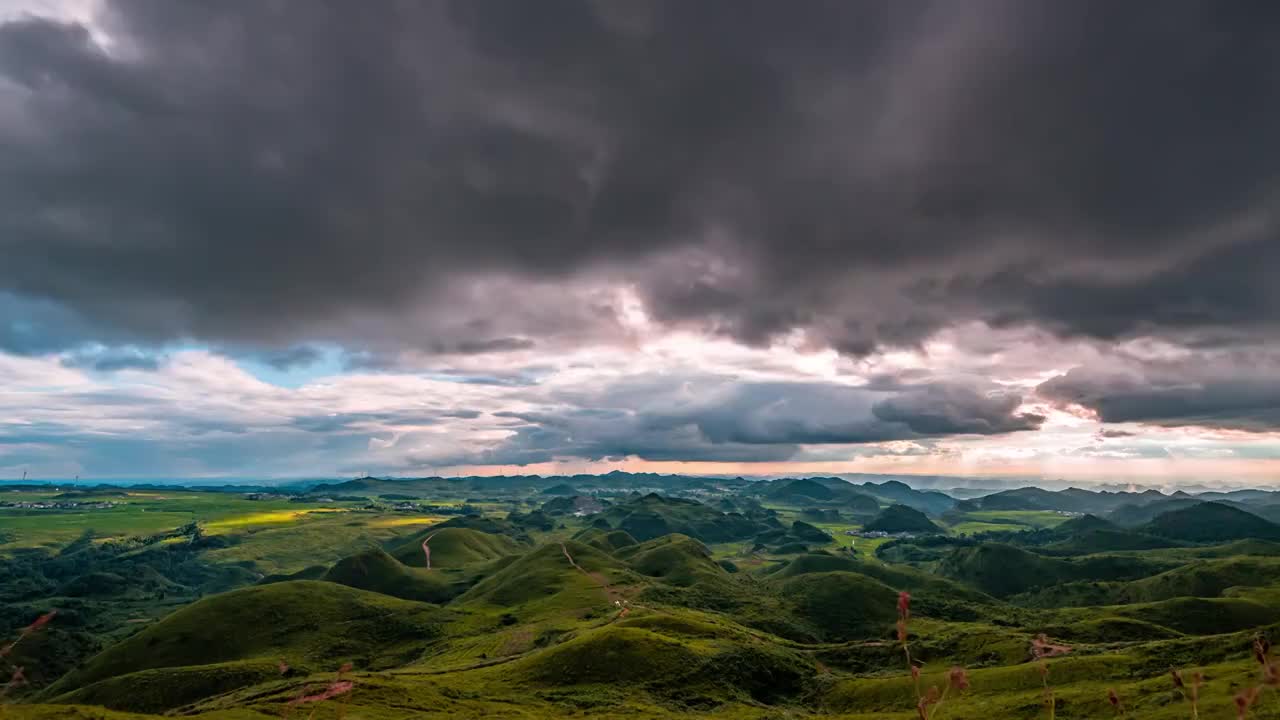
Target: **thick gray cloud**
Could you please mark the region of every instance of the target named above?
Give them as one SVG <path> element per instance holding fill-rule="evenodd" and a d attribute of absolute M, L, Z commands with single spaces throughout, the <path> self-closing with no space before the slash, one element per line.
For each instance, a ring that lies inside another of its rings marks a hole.
<path fill-rule="evenodd" d="M 1135 422 L 1161 426 L 1199 426 L 1258 432 L 1280 431 L 1280 356 L 1273 352 L 1255 351 L 1201 352 L 1173 359 L 1144 360 L 1120 357 L 1101 363 L 1076 368 L 1039 386 L 1037 394 L 1058 403 L 1079 405 L 1093 411 L 1104 422 Z"/>
<path fill-rule="evenodd" d="M 997 434 L 1016 431 L 1037 429 L 1045 418 L 1037 413 L 1016 413 L 1022 402 L 1021 396 L 1014 393 L 985 393 L 968 386 L 936 384 L 885 399 L 873 406 L 872 411 L 877 418 L 886 422 L 903 424 L 913 432 L 923 435 L 966 434 Z"/>
<path fill-rule="evenodd" d="M 755 343 L 801 327 L 816 341 L 853 353 L 918 341 L 940 327 L 971 319 L 1105 338 L 1161 333 L 1188 343 L 1274 336 L 1280 300 L 1266 269 L 1276 265 L 1279 158 L 1272 129 L 1280 124 L 1280 7 L 1273 3 L 980 0 L 976 2 L 591 2 L 587 0 L 380 3 L 123 0 L 109 4 L 100 31 L 113 42 L 104 50 L 84 27 L 28 18 L 0 28 L 0 347 L 36 353 L 93 340 L 111 343 L 188 338 L 283 349 L 306 341 L 464 353 L 520 350 L 549 339 L 608 338 L 620 333 L 608 299 L 583 296 L 594 282 L 631 281 L 658 321 L 693 325 Z M 54 308 L 19 327 L 2 298 Z M 895 416 L 944 427 L 949 420 L 889 404 Z"/>
<path fill-rule="evenodd" d="M 492 413 L 495 417 L 511 419 L 513 434 L 491 449 L 453 461 L 470 463 L 517 464 L 544 462 L 559 458 L 618 459 L 634 456 L 648 460 L 760 462 L 794 459 L 805 445 L 852 445 L 956 435 L 990 435 L 1037 429 L 1044 418 L 1016 412 L 1021 400 L 1016 395 L 959 385 L 931 385 L 896 394 L 840 385 L 796 382 L 739 382 L 725 377 L 697 376 L 678 377 L 656 376 L 635 378 L 598 389 L 557 393 L 551 399 L 560 403 L 532 411 Z"/>

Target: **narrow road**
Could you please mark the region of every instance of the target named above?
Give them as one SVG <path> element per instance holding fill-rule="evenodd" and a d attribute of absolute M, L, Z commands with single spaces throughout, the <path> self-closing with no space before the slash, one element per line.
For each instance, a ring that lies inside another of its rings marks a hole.
<path fill-rule="evenodd" d="M 564 555 L 573 567 L 589 577 L 592 577 L 586 570 L 579 566 L 569 552 L 565 543 L 562 541 L 559 543 Z"/>
<path fill-rule="evenodd" d="M 578 564 L 569 552 L 565 542 L 559 541 L 563 553 L 570 565 L 582 573 L 605 592 L 607 600 L 620 608 L 619 614 L 612 619 L 615 620 L 625 617 L 630 611 L 629 603 L 609 585 L 603 573 L 592 573 L 587 571 Z"/>
<path fill-rule="evenodd" d="M 427 536 L 423 541 L 421 546 L 424 552 L 427 570 L 431 570 L 431 556 L 429 546 L 428 544 L 433 537 L 438 533 L 438 531 Z"/>

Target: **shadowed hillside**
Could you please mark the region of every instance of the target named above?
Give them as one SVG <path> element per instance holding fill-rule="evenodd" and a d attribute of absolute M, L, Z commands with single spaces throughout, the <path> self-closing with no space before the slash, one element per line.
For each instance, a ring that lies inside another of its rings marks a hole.
<path fill-rule="evenodd" d="M 346 587 L 331 582 L 294 581 L 238 590 L 195 602 L 96 656 L 48 689 L 47 698 L 74 691 L 83 693 L 95 683 L 143 671 L 236 663 L 242 664 L 208 671 L 215 674 L 232 671 L 249 680 L 261 681 L 262 667 L 286 662 L 289 666 L 323 668 L 351 661 L 368 668 L 395 666 L 415 658 L 425 646 L 440 636 L 450 615 L 436 607 Z M 122 695 L 113 699 L 94 692 L 95 701 L 114 708 L 133 705 L 128 682 L 110 686 Z M 181 670 L 171 682 L 205 682 L 207 678 L 200 670 Z"/>
<path fill-rule="evenodd" d="M 1245 511 L 1217 502 L 1209 502 L 1178 509 L 1160 514 L 1140 529 L 1143 533 L 1178 540 L 1206 543 L 1245 539 L 1280 540 L 1280 526 Z"/>
<path fill-rule="evenodd" d="M 915 533 L 941 533 L 941 528 L 930 520 L 924 513 L 905 505 L 898 504 L 889 506 L 883 510 L 872 520 L 864 526 L 864 530 L 892 533 L 910 532 Z"/>

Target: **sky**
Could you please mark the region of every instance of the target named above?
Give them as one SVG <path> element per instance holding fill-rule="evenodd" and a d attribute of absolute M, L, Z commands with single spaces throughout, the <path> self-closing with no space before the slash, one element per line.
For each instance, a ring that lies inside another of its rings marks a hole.
<path fill-rule="evenodd" d="M 0 0 L 0 478 L 183 478 L 599 472 L 613 470 L 759 475 L 883 472 L 1177 483 L 1280 485 L 1280 5 L 1267 2 L 1049 0 L 895 1 L 478 0 L 352 3 L 315 0 Z"/>

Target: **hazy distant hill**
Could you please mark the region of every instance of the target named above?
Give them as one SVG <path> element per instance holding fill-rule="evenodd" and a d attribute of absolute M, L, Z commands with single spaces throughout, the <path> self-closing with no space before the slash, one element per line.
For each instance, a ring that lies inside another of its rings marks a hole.
<path fill-rule="evenodd" d="M 928 513 L 937 515 L 953 508 L 957 501 L 950 496 L 938 491 L 918 491 L 903 483 L 893 480 L 878 484 L 867 482 L 857 487 L 867 494 L 880 499 L 887 505 L 897 503 Z"/>
<path fill-rule="evenodd" d="M 1206 502 L 1161 514 L 1139 529 L 1148 534 L 1192 542 L 1217 542 L 1250 538 L 1269 540 L 1280 540 L 1280 526 L 1243 510 L 1219 502 Z"/>
<path fill-rule="evenodd" d="M 1106 516 L 1108 520 L 1122 527 L 1137 527 L 1148 523 L 1159 515 L 1176 510 L 1192 507 L 1204 503 L 1200 499 L 1192 497 L 1182 497 L 1178 498 L 1168 498 L 1145 504 L 1126 504 L 1118 507 Z"/>
<path fill-rule="evenodd" d="M 553 490 L 553 494 L 573 494 L 590 491 L 625 492 L 640 489 L 680 492 L 704 491 L 716 488 L 737 489 L 752 486 L 752 481 L 739 478 L 716 478 L 648 473 L 615 472 L 595 475 L 545 476 L 533 475 L 402 478 L 385 478 L 365 477 L 337 483 L 315 485 L 308 490 L 311 495 L 379 495 L 388 493 L 429 497 L 525 493 Z"/>
<path fill-rule="evenodd" d="M 1059 491 L 1051 491 L 1033 487 L 1024 487 L 1004 491 L 964 501 L 962 508 L 968 510 L 1047 510 L 1104 514 L 1126 504 L 1139 505 L 1163 500 L 1168 497 L 1155 490 L 1149 490 L 1138 493 L 1094 491 L 1077 488 L 1070 488 Z"/>
<path fill-rule="evenodd" d="M 625 531 L 641 542 L 670 533 L 681 533 L 705 542 L 723 542 L 749 538 L 770 527 L 738 513 L 723 513 L 697 501 L 663 496 L 652 493 L 615 505 L 597 516 L 614 528 Z"/>
<path fill-rule="evenodd" d="M 864 530 L 894 533 L 902 532 L 921 533 L 938 533 L 942 532 L 941 528 L 930 520 L 924 513 L 905 505 L 895 504 L 884 509 L 871 521 L 864 526 Z"/>
<path fill-rule="evenodd" d="M 802 478 L 777 480 L 766 484 L 762 488 L 763 497 L 776 502 L 795 505 L 830 505 L 848 513 L 867 515 L 879 511 L 880 505 L 873 497 L 851 484 L 838 478 Z"/>

